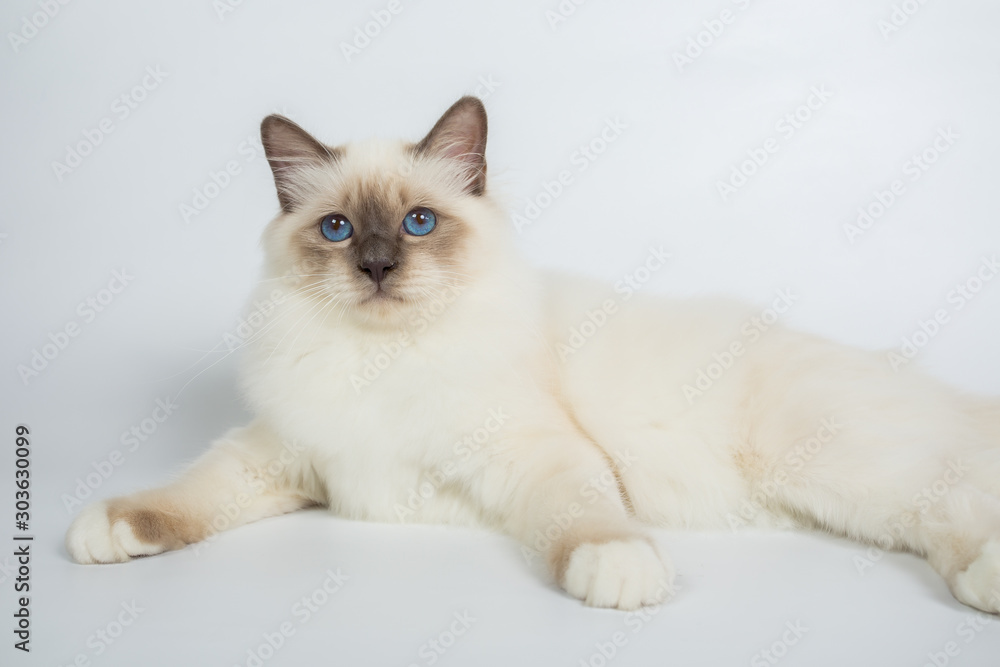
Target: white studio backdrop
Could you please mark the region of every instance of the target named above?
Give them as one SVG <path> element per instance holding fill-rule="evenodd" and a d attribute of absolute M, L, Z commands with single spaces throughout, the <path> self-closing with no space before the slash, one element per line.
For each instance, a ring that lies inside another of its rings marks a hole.
<path fill-rule="evenodd" d="M 686 2 L 382 0 L 367 2 L 192 0 L 153 4 L 116 1 L 9 0 L 0 9 L 2 83 L 0 281 L 3 307 L 0 440 L 9 444 L 0 460 L 1 540 L 13 545 L 15 427 L 30 427 L 32 483 L 31 654 L 15 650 L 13 633 L 0 648 L 2 665 L 411 665 L 720 665 L 992 665 L 1000 647 L 1000 628 L 957 603 L 927 565 L 911 555 L 870 553 L 860 546 L 820 535 L 657 533 L 681 573 L 678 597 L 649 618 L 587 609 L 545 584 L 506 538 L 466 530 L 357 524 L 312 512 L 262 522 L 222 536 L 207 546 L 111 568 L 71 564 L 61 539 L 81 502 L 161 483 L 224 430 L 247 419 L 235 389 L 236 355 L 229 348 L 260 267 L 259 234 L 278 207 L 257 132 L 265 114 L 283 112 L 330 144 L 377 135 L 418 139 L 461 94 L 482 96 L 491 117 L 488 156 L 492 185 L 507 200 L 518 244 L 533 263 L 614 282 L 634 273 L 654 247 L 670 256 L 641 289 L 679 296 L 725 294 L 767 306 L 781 290 L 796 296 L 784 322 L 846 343 L 890 351 L 969 391 L 1000 395 L 997 158 L 1000 153 L 1000 5 L 982 0 L 847 0 L 838 3 L 750 0 Z M 2 616 L 14 627 L 16 567 L 12 547 L 0 549 Z M 301 598 L 325 600 L 304 618 Z"/>

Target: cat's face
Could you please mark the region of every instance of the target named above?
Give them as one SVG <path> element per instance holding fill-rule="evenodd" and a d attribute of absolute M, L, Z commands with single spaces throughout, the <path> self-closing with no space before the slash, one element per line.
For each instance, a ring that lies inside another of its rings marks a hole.
<path fill-rule="evenodd" d="M 262 123 L 262 139 L 274 176 L 282 212 L 264 235 L 272 275 L 289 275 L 299 291 L 327 309 L 365 322 L 390 322 L 403 318 L 413 309 L 444 298 L 471 279 L 477 270 L 477 257 L 489 252 L 493 206 L 485 192 L 486 113 L 476 98 L 464 98 L 451 107 L 420 143 L 375 141 L 336 147 L 324 146 L 292 122 L 279 116 L 270 116 Z"/>

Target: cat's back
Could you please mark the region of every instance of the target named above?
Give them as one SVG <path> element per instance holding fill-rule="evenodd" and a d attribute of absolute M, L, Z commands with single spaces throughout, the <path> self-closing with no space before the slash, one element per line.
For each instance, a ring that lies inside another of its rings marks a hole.
<path fill-rule="evenodd" d="M 612 285 L 582 277 L 556 273 L 544 273 L 542 279 L 546 336 L 564 373 L 573 374 L 577 369 L 595 365 L 624 365 L 632 372 L 655 365 L 677 365 L 678 370 L 688 367 L 684 360 L 700 353 L 709 354 L 727 346 L 732 338 L 743 336 L 740 328 L 753 317 L 754 308 L 738 301 L 719 297 L 680 299 L 645 292 L 638 286 L 621 281 Z"/>

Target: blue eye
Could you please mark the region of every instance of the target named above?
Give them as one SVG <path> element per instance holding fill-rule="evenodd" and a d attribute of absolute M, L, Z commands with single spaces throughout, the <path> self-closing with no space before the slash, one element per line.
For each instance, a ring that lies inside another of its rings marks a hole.
<path fill-rule="evenodd" d="M 322 219 L 320 227 L 322 233 L 326 239 L 332 242 L 338 242 L 343 241 L 353 235 L 353 226 L 342 214 L 331 214 L 326 216 Z"/>
<path fill-rule="evenodd" d="M 403 224 L 403 228 L 406 233 L 416 236 L 422 236 L 431 232 L 436 227 L 436 217 L 434 213 L 426 208 L 418 208 L 411 211 L 404 217 Z"/>

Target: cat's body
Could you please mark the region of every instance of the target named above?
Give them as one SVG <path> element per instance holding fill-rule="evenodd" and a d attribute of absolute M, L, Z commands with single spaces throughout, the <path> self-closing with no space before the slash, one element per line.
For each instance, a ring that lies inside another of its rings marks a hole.
<path fill-rule="evenodd" d="M 250 426 L 232 430 L 172 486 L 90 506 L 78 517 L 66 539 L 70 552 L 79 562 L 112 562 L 183 546 L 222 529 L 312 504 L 326 505 L 339 515 L 365 520 L 472 524 L 503 530 L 550 564 L 554 577 L 571 593 L 594 605 L 630 608 L 664 599 L 673 574 L 641 527 L 734 528 L 747 525 L 819 527 L 866 542 L 925 554 L 962 601 L 987 611 L 1000 612 L 1000 402 L 970 398 L 906 368 L 896 373 L 881 354 L 858 351 L 785 329 L 774 320 L 795 301 L 786 290 L 764 311 L 719 300 L 678 302 L 536 273 L 513 254 L 504 215 L 485 190 L 485 116 L 478 101 L 465 98 L 455 105 L 420 144 L 380 143 L 326 148 L 285 120 L 269 118 L 262 131 L 284 211 L 264 233 L 268 262 L 258 296 L 278 303 L 248 345 L 243 387 L 257 418 Z"/>

